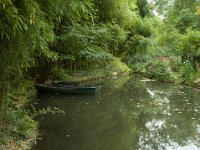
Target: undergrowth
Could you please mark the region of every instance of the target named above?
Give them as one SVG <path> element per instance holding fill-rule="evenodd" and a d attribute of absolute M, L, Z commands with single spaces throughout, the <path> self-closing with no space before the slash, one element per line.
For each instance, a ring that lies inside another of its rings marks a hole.
<path fill-rule="evenodd" d="M 0 149 L 7 150 L 25 149 L 29 149 L 36 139 L 37 133 L 37 122 L 33 120 L 33 118 L 30 114 L 28 110 L 27 108 L 26 110 L 26 105 L 30 100 L 30 99 L 35 97 L 36 92 L 32 82 L 30 81 L 25 81 L 16 88 L 12 89 L 12 92 L 8 93 L 7 97 L 5 101 L 4 116 L 4 124 L 0 138 L 0 143 L 1 147 Z"/>

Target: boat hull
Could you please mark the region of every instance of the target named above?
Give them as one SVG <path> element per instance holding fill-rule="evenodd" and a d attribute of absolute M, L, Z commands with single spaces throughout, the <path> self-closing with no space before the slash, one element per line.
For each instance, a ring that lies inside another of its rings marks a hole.
<path fill-rule="evenodd" d="M 54 93 L 71 94 L 95 94 L 99 92 L 101 88 L 101 86 L 75 86 L 61 85 L 57 86 L 44 84 L 36 84 L 35 86 L 38 92 L 45 93 Z"/>

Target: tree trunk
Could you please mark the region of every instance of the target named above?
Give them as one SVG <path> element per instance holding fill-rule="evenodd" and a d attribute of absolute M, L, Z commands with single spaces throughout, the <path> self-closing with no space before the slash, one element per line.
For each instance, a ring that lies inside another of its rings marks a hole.
<path fill-rule="evenodd" d="M 3 126 L 3 122 L 4 112 L 3 114 L 4 110 L 4 101 L 6 94 L 6 81 L 4 78 L 1 82 L 0 80 L 0 136 L 1 134 L 1 130 Z"/>
<path fill-rule="evenodd" d="M 44 83 L 49 77 L 49 76 L 54 64 L 52 61 L 48 61 L 50 62 L 46 62 L 44 67 L 43 68 L 40 76 L 37 80 L 38 83 Z"/>
<path fill-rule="evenodd" d="M 200 71 L 199 70 L 200 57 L 198 56 L 194 56 L 193 59 L 193 64 L 192 64 L 194 69 L 195 69 L 196 72 Z"/>

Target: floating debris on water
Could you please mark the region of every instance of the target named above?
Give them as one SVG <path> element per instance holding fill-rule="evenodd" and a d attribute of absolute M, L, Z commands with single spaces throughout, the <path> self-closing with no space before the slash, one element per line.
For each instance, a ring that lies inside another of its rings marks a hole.
<path fill-rule="evenodd" d="M 71 136 L 68 134 L 67 137 L 68 138 Z"/>

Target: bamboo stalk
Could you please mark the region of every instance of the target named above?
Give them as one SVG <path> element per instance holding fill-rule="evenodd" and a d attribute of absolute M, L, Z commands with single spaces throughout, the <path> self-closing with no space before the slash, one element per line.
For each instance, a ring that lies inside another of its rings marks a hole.
<path fill-rule="evenodd" d="M 71 59 L 70 61 L 70 66 L 71 64 L 70 71 L 74 70 L 73 69 L 73 63 Z"/>

